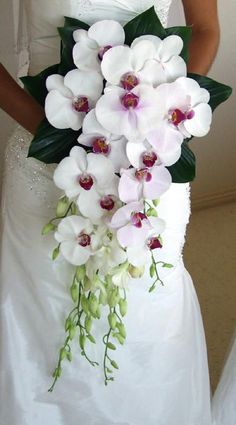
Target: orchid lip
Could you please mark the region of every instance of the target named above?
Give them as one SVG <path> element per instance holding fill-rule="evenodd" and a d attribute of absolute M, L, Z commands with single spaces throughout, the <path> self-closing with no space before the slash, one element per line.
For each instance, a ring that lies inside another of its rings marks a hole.
<path fill-rule="evenodd" d="M 107 155 L 110 153 L 111 148 L 109 143 L 107 143 L 107 141 L 105 137 L 99 137 L 95 138 L 92 144 L 93 153 L 95 153 Z"/>
<path fill-rule="evenodd" d="M 112 46 L 110 45 L 106 45 L 108 46 L 104 46 L 99 49 L 98 56 L 99 60 L 102 61 L 103 57 L 106 52 L 112 48 Z"/>
<path fill-rule="evenodd" d="M 139 79 L 131 72 L 126 72 L 121 78 L 120 82 L 122 87 L 126 90 L 131 90 L 139 84 Z"/>
<path fill-rule="evenodd" d="M 135 109 L 138 105 L 139 101 L 139 97 L 133 93 L 127 93 L 121 97 L 121 104 L 127 109 Z"/>
<path fill-rule="evenodd" d="M 142 169 L 137 169 L 135 173 L 135 176 L 138 181 L 140 181 L 140 182 L 144 180 L 146 182 L 150 182 L 152 179 L 152 175 L 149 170 L 148 168 L 140 168 Z"/>
<path fill-rule="evenodd" d="M 171 110 L 169 112 L 169 120 L 176 126 L 177 126 L 181 123 L 187 119 L 191 119 L 194 117 L 195 113 L 195 111 L 190 109 L 184 112 L 181 110 L 177 108 L 173 110 Z"/>
<path fill-rule="evenodd" d="M 86 190 L 90 190 L 94 183 L 92 176 L 85 174 L 78 176 L 78 182 L 83 189 Z"/>
<path fill-rule="evenodd" d="M 107 195 L 102 198 L 101 197 L 100 204 L 101 208 L 107 210 L 107 211 L 111 211 L 114 208 L 115 204 L 115 203 L 111 195 Z"/>
<path fill-rule="evenodd" d="M 131 221 L 132 225 L 138 228 L 141 228 L 142 226 L 142 221 L 147 219 L 147 217 L 144 213 L 140 212 L 133 212 L 131 215 Z"/>
<path fill-rule="evenodd" d="M 78 112 L 85 112 L 85 113 L 89 112 L 89 105 L 88 98 L 85 96 L 77 96 L 79 97 L 75 97 L 72 103 L 74 110 Z"/>
<path fill-rule="evenodd" d="M 153 167 L 155 164 L 158 158 L 157 154 L 154 152 L 149 152 L 147 151 L 143 153 L 142 157 L 142 161 L 145 166 L 149 168 Z"/>
<path fill-rule="evenodd" d="M 159 237 L 153 237 L 149 239 L 147 243 L 148 248 L 152 250 L 159 248 L 162 248 L 162 245 L 159 239 L 157 238 Z"/>
<path fill-rule="evenodd" d="M 89 235 L 85 233 L 81 232 L 77 237 L 76 239 L 79 245 L 81 245 L 83 247 L 89 246 L 91 243 L 91 239 L 90 235 Z"/>

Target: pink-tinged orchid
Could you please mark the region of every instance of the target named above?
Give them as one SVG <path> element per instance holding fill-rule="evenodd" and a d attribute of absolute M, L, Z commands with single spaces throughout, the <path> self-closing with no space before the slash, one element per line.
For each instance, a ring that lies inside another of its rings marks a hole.
<path fill-rule="evenodd" d="M 154 47 L 154 52 L 152 58 L 146 60 L 145 65 L 142 70 L 142 75 L 144 79 L 155 87 L 162 83 L 171 82 L 175 81 L 177 77 L 186 76 L 187 72 L 186 65 L 185 61 L 179 56 L 182 50 L 183 46 L 183 42 L 182 38 L 176 35 L 171 35 L 162 40 L 158 37 L 153 35 L 144 35 L 135 39 L 132 44 L 130 48 L 134 48 L 142 41 L 148 41 L 152 43 Z"/>
<path fill-rule="evenodd" d="M 66 260 L 71 264 L 78 266 L 85 264 L 93 253 L 91 246 L 91 234 L 93 230 L 93 226 L 89 220 L 82 217 L 73 215 L 65 218 L 61 220 L 55 233 L 55 238 L 60 244 L 60 251 Z"/>
<path fill-rule="evenodd" d="M 155 45 L 151 41 L 141 40 L 131 47 L 127 46 L 118 46 L 114 47 L 107 52 L 102 61 L 101 66 L 103 75 L 109 84 L 115 85 L 119 85 L 127 90 L 133 89 L 137 85 L 151 80 L 145 74 L 145 63 L 148 59 L 152 59 L 155 53 Z"/>
<path fill-rule="evenodd" d="M 101 75 L 95 71 L 86 72 L 76 69 L 68 72 L 64 77 L 57 74 L 50 75 L 46 81 L 47 90 L 49 91 L 45 101 L 45 113 L 47 118 L 51 125 L 57 128 L 62 129 L 70 128 L 74 130 L 79 130 L 82 126 L 83 120 L 87 112 L 94 107 L 103 90 L 103 81 Z"/>
<path fill-rule="evenodd" d="M 127 258 L 130 264 L 136 267 L 140 267 L 145 265 L 149 263 L 151 258 L 151 254 L 154 250 L 162 248 L 162 243 L 160 239 L 160 235 L 162 234 L 165 229 L 165 221 L 160 218 L 153 217 L 149 217 L 149 221 L 152 227 L 147 235 L 146 239 L 141 243 L 139 245 L 133 246 L 127 248 Z"/>
<path fill-rule="evenodd" d="M 88 147 L 91 147 L 93 152 L 98 154 L 102 154 L 108 157 L 112 162 L 115 168 L 116 173 L 120 171 L 121 167 L 128 167 L 130 164 L 127 158 L 126 151 L 127 139 L 122 136 L 117 136 L 112 134 L 103 127 L 101 125 L 98 121 L 96 117 L 95 111 L 93 108 L 86 116 L 83 123 L 83 133 L 79 136 L 78 141 L 79 143 Z"/>
<path fill-rule="evenodd" d="M 101 62 L 105 53 L 113 46 L 124 45 L 125 35 L 123 27 L 117 22 L 113 20 L 103 20 L 98 22 L 97 22 L 90 27 L 88 31 L 81 29 L 75 30 L 73 33 L 73 37 L 76 43 L 73 49 L 73 57 L 75 65 L 80 69 L 85 71 L 92 70 L 96 70 L 100 72 L 101 68 Z"/>
<path fill-rule="evenodd" d="M 129 91 L 117 86 L 110 86 L 105 89 L 105 93 L 98 101 L 95 108 L 96 116 L 101 125 L 108 131 L 114 134 L 121 135 L 132 139 L 136 137 L 140 138 L 144 134 L 154 128 L 159 119 L 163 116 L 162 105 L 159 101 L 159 96 L 156 96 L 156 90 L 150 86 L 141 84 Z"/>
<path fill-rule="evenodd" d="M 154 130 L 148 133 L 145 139 L 141 141 L 137 140 L 127 142 L 126 153 L 129 160 L 132 166 L 136 168 L 150 167 L 162 164 L 166 166 L 169 166 L 173 164 L 178 160 L 181 155 L 181 145 L 183 141 L 183 136 L 178 130 L 170 128 L 168 132 L 165 129 L 163 125 L 158 131 Z"/>
<path fill-rule="evenodd" d="M 147 216 L 143 212 L 143 202 L 134 202 L 126 205 L 118 209 L 113 216 L 110 223 L 111 228 L 117 229 L 117 237 L 118 241 L 123 248 L 130 246 L 135 246 L 138 244 L 142 244 L 147 237 L 148 233 L 152 227 L 149 221 Z"/>
<path fill-rule="evenodd" d="M 121 176 L 118 189 L 119 197 L 123 202 L 127 203 L 141 200 L 142 199 L 148 199 L 152 200 L 157 199 L 170 187 L 172 181 L 171 176 L 168 170 L 162 165 L 155 165 L 151 168 L 145 167 L 140 169 L 136 169 L 132 168 L 131 169 L 123 170 Z"/>
<path fill-rule="evenodd" d="M 171 136 L 171 130 L 176 129 L 181 133 L 183 137 L 189 137 L 193 136 L 200 137 L 205 136 L 209 131 L 212 119 L 212 111 L 210 106 L 208 103 L 210 99 L 210 93 L 205 89 L 200 87 L 196 81 L 190 78 L 180 77 L 175 82 L 167 84 L 163 84 L 156 88 L 156 91 L 160 100 L 164 103 L 163 108 L 165 112 L 162 119 L 157 126 L 154 133 L 156 138 L 160 139 L 164 132 L 167 139 L 175 138 L 174 133 Z M 153 144 L 153 139 L 152 136 L 148 139 L 151 144 Z"/>
<path fill-rule="evenodd" d="M 95 192 L 96 195 L 99 190 L 105 190 L 106 188 L 112 191 L 113 179 L 115 179 L 113 163 L 110 160 L 102 155 L 97 155 L 93 153 L 88 153 L 81 147 L 74 146 L 71 150 L 69 157 L 64 158 L 58 165 L 54 173 L 54 182 L 59 188 L 64 190 L 66 194 L 69 198 L 73 198 L 79 196 L 80 200 L 79 205 L 88 204 L 91 209 L 94 208 L 90 201 L 92 200 Z M 114 186 L 118 185 L 114 181 Z"/>

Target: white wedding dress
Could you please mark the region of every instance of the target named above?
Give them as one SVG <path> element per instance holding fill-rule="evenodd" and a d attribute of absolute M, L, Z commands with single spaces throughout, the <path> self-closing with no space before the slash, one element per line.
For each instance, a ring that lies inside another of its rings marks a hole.
<path fill-rule="evenodd" d="M 235 334 L 233 343 L 226 362 L 218 385 L 214 395 L 212 404 L 213 420 L 213 425 L 235 425 L 236 421 L 236 334 Z"/>
<path fill-rule="evenodd" d="M 164 246 L 160 255 L 164 261 L 172 263 L 174 268 L 163 271 L 164 287 L 159 286 L 152 294 L 147 292 L 151 282 L 148 273 L 141 279 L 132 281 L 128 292 L 129 308 L 125 321 L 128 335 L 125 345 L 118 348 L 113 356 L 119 365 L 114 382 L 105 387 L 103 379 L 102 367 L 93 369 L 80 354 L 78 344 L 73 347 L 74 358 L 72 363 L 65 362 L 62 375 L 52 394 L 47 391 L 52 382 L 51 374 L 56 364 L 58 351 L 64 340 L 63 321 L 72 307 L 68 291 L 70 282 L 61 261 L 52 264 L 50 253 L 55 244 L 51 236 L 41 237 L 41 228 L 54 214 L 54 206 L 59 194 L 52 181 L 52 175 L 56 165 L 45 165 L 34 159 L 26 157 L 31 135 L 18 126 L 9 140 L 6 151 L 2 211 L 1 304 L 1 374 L 0 378 L 1 396 L 0 425 L 211 425 L 209 378 L 204 331 L 198 302 L 191 278 L 184 266 L 182 257 L 186 228 L 190 213 L 190 195 L 189 184 L 172 184 L 170 189 L 162 197 L 158 209 L 160 217 L 165 219 L 167 227 L 163 236 Z M 123 23 L 153 5 L 153 0 L 25 0 L 27 34 L 22 27 L 23 6 L 15 3 L 15 16 L 20 16 L 20 20 L 16 21 L 17 35 L 23 37 L 19 40 L 21 64 L 21 71 L 27 67 L 31 75 L 56 62 L 59 54 L 59 41 L 56 35 L 56 27 L 63 23 L 63 15 L 76 17 L 89 23 L 106 18 L 113 18 Z M 166 26 L 170 0 L 155 0 L 155 8 L 162 22 Z M 91 347 L 93 359 L 101 359 L 103 347 L 99 342 Z M 93 332 L 98 337 L 103 330 L 103 320 Z"/>

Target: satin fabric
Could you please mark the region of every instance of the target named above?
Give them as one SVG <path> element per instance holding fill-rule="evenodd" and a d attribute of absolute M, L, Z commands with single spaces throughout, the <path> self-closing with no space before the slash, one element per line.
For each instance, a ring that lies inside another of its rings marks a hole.
<path fill-rule="evenodd" d="M 64 340 L 64 320 L 72 306 L 68 293 L 70 285 L 71 271 L 60 257 L 54 264 L 50 257 L 55 242 L 51 236 L 41 237 L 41 228 L 54 214 L 55 203 L 60 193 L 55 187 L 52 178 L 55 165 L 44 165 L 32 158 L 25 159 L 31 139 L 31 135 L 18 126 L 7 145 L 4 177 L 2 208 L 1 309 L 1 373 L 0 378 L 1 398 L 0 425 L 41 425 L 45 422 L 54 425 L 211 425 L 209 380 L 204 331 L 198 302 L 191 277 L 185 268 L 182 256 L 186 229 L 190 214 L 190 193 L 189 184 L 172 184 L 169 190 L 162 196 L 158 211 L 167 224 L 163 237 L 164 247 L 157 252 L 158 258 L 173 264 L 173 269 L 162 269 L 161 275 L 165 286 L 159 286 L 152 294 L 148 293 L 151 282 L 148 272 L 140 279 L 131 281 L 128 293 L 129 308 L 125 321 L 127 332 L 127 340 L 124 346 L 119 346 L 113 356 L 120 368 L 113 383 L 105 387 L 101 368 L 93 368 L 79 355 L 78 340 L 73 343 L 73 363 L 64 363 L 62 376 L 52 394 L 47 391 L 52 382 L 51 374 L 57 362 L 57 352 Z M 75 9 L 69 9 L 72 4 L 92 22 L 105 15 L 123 22 L 151 5 L 151 1 L 128 0 L 51 2 L 30 0 L 27 4 L 27 12 L 30 23 L 40 31 L 42 43 L 41 67 L 47 66 L 48 47 L 53 57 L 54 51 L 50 46 L 51 33 L 40 27 L 45 20 L 53 27 L 62 11 L 61 6 L 67 4 L 69 13 L 74 13 Z M 99 343 L 90 346 L 90 356 L 102 363 L 103 346 L 100 341 L 107 328 L 106 318 L 102 317 L 92 332 Z M 38 68 L 38 49 L 34 50 L 35 44 L 31 44 L 31 71 Z M 167 17 L 169 1 L 157 3 L 157 9 Z M 55 20 L 52 19 L 51 6 L 52 2 L 54 6 Z"/>

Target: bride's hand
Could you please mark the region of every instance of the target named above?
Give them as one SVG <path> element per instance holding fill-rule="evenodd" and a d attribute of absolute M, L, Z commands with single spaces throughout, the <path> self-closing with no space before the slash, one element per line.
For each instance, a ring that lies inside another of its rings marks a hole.
<path fill-rule="evenodd" d="M 18 85 L 3 66 L 4 65 L 0 64 L 0 107 L 15 120 L 26 129 L 31 133 L 34 134 L 38 126 L 42 120 L 45 116 L 43 108 L 28 94 Z"/>

